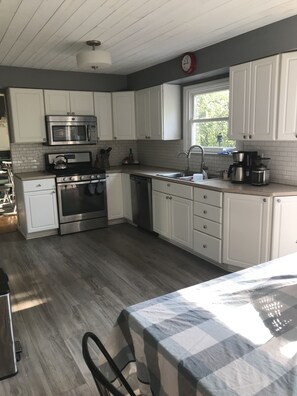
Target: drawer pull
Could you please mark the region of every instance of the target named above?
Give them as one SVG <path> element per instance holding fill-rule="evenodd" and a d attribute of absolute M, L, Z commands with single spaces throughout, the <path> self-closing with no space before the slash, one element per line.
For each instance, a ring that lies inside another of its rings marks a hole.
<path fill-rule="evenodd" d="M 207 210 L 203 210 L 203 213 L 206 214 L 207 214 Z"/>
<path fill-rule="evenodd" d="M 169 199 L 172 200 L 172 196 L 169 196 Z"/>
<path fill-rule="evenodd" d="M 204 195 L 203 198 L 206 199 L 207 199 L 207 195 Z"/>
<path fill-rule="evenodd" d="M 263 198 L 263 201 L 264 203 L 268 201 L 267 200 L 266 198 Z"/>
<path fill-rule="evenodd" d="M 41 184 L 37 184 L 36 187 L 41 187 Z"/>
<path fill-rule="evenodd" d="M 203 228 L 206 229 L 207 229 L 207 225 L 203 225 Z"/>
<path fill-rule="evenodd" d="M 205 244 L 203 244 L 203 248 L 207 248 L 207 245 Z"/>

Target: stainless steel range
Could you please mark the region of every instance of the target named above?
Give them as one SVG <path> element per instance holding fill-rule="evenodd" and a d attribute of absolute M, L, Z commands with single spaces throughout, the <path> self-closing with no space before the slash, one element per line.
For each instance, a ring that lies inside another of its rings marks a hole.
<path fill-rule="evenodd" d="M 61 235 L 98 228 L 107 227 L 107 221 L 106 177 L 105 171 L 92 167 L 92 159 L 91 152 L 70 152 L 66 153 L 57 153 L 45 154 L 46 166 L 47 171 L 56 174 L 57 197 L 59 216 L 59 231 Z"/>

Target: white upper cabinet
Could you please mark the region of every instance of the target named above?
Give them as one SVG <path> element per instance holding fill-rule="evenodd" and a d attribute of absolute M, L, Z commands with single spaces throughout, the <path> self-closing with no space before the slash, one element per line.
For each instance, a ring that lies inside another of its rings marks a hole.
<path fill-rule="evenodd" d="M 297 51 L 294 52 L 286 53 L 281 55 L 281 72 L 280 81 L 279 104 L 279 112 L 278 129 L 277 140 L 297 140 Z"/>
<path fill-rule="evenodd" d="M 112 108 L 111 93 L 103 92 L 94 92 L 94 104 L 95 116 L 97 117 L 98 137 L 99 140 L 113 140 L 112 112 Z"/>
<path fill-rule="evenodd" d="M 45 120 L 43 91 L 38 89 L 30 89 L 10 88 L 8 91 L 8 102 L 12 136 L 12 142 L 17 143 L 41 143 L 46 141 Z"/>
<path fill-rule="evenodd" d="M 136 92 L 136 119 L 137 139 L 171 140 L 181 139 L 181 95 L 180 86 L 168 84 L 161 85 L 141 90 Z"/>
<path fill-rule="evenodd" d="M 255 140 L 275 140 L 276 136 L 277 103 L 278 93 L 279 69 L 280 55 L 273 56 L 261 59 L 236 66 L 230 68 L 230 131 L 229 136 L 233 139 L 246 140 L 250 139 Z"/>
<path fill-rule="evenodd" d="M 65 115 L 69 114 L 74 115 L 94 115 L 94 105 L 93 92 L 75 91 L 51 90 L 44 90 L 45 111 L 47 115 Z"/>
<path fill-rule="evenodd" d="M 230 68 L 230 129 L 229 134 L 230 138 L 235 139 L 241 140 L 245 137 L 249 135 L 249 119 L 250 97 L 251 66 L 251 63 L 247 63 L 236 66 Z"/>
<path fill-rule="evenodd" d="M 113 122 L 113 138 L 120 140 L 135 140 L 135 96 L 134 91 L 125 91 L 123 92 L 116 92 L 112 93 Z"/>

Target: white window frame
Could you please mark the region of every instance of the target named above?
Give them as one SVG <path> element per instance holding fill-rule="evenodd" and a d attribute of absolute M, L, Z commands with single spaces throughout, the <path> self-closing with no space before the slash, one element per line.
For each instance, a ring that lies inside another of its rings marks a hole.
<path fill-rule="evenodd" d="M 225 78 L 223 79 L 217 80 L 204 83 L 187 86 L 183 88 L 183 131 L 184 151 L 187 151 L 192 144 L 192 131 L 193 109 L 194 109 L 193 102 L 195 95 L 200 94 L 216 91 L 222 90 L 229 89 L 229 78 Z M 222 147 L 204 147 L 205 153 L 212 154 L 216 154 L 222 151 Z"/>

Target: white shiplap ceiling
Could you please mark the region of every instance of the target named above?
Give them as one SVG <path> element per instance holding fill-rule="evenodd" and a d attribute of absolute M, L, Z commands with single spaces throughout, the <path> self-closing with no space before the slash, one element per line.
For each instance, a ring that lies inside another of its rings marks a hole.
<path fill-rule="evenodd" d="M 101 49 L 111 52 L 113 64 L 105 73 L 128 74 L 174 58 L 187 51 L 193 51 L 288 17 L 297 14 L 297 0 L 0 0 L 0 65 L 43 69 L 66 70 L 78 71 L 75 56 L 80 50 L 87 48 L 85 41 L 94 39 L 102 41 Z"/>

